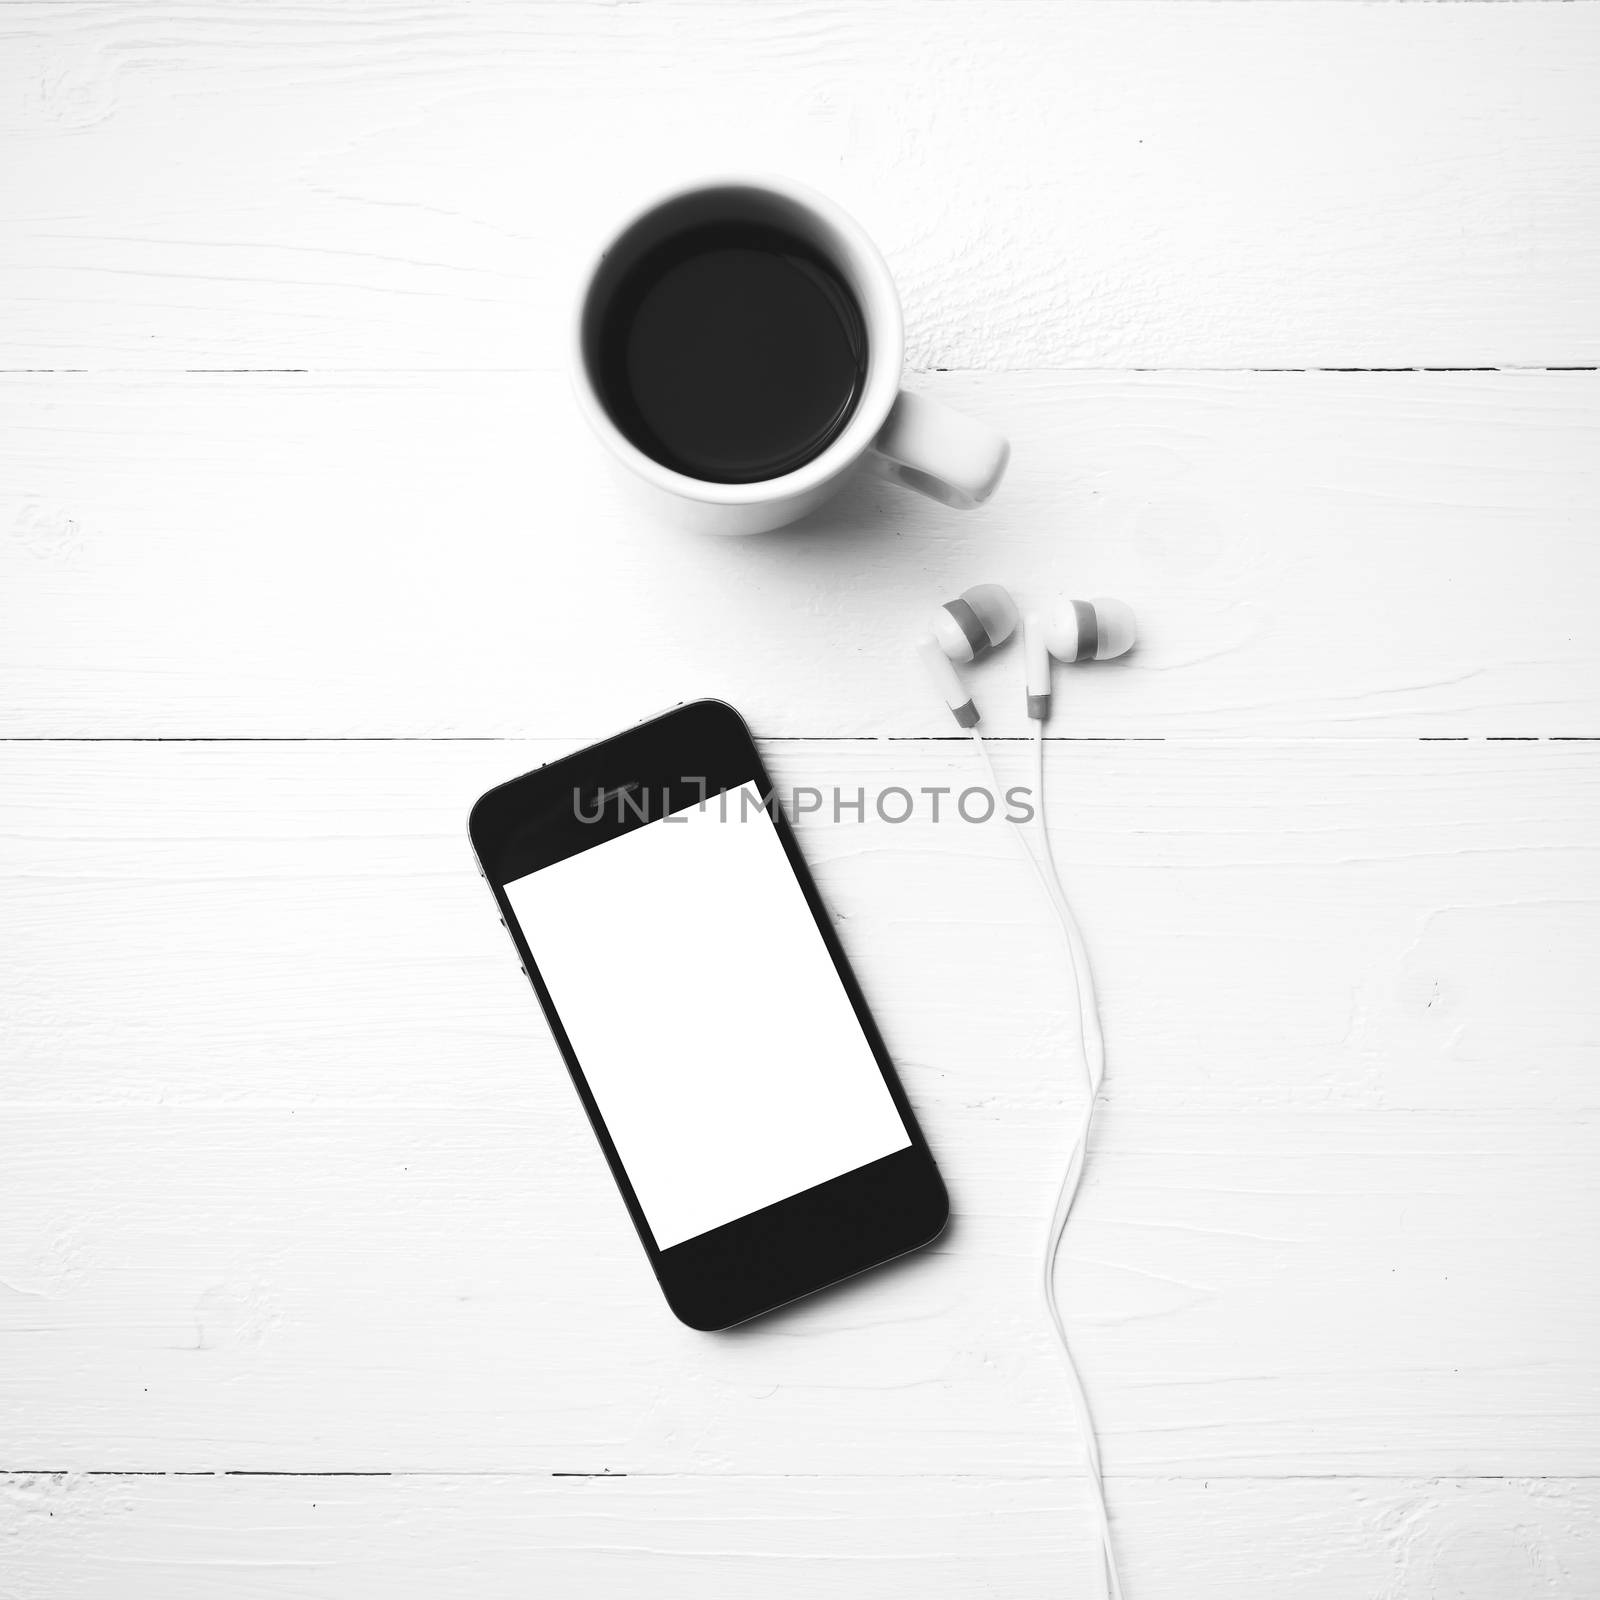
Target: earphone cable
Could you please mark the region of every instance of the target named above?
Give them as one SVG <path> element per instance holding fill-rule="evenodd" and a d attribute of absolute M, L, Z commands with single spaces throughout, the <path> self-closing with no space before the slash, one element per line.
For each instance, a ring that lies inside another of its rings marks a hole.
<path fill-rule="evenodd" d="M 1064 1232 L 1081 1183 L 1094 1114 L 1105 1073 L 1105 1047 L 1094 980 L 1082 934 L 1062 884 L 1049 833 L 1045 807 L 1045 749 L 1043 721 L 1035 723 L 1035 817 L 1042 855 L 1055 891 L 1052 897 L 1071 951 L 1079 1008 L 1080 1040 L 1088 1082 L 1088 1094 L 1066 1173 L 1060 1186 L 1047 1237 L 1043 1282 L 1045 1301 L 1063 1351 L 1076 1399 L 1100 1522 L 1108 1588 L 1115 1600 L 1121 1600 L 1121 1587 L 1110 1530 L 1098 1444 L 1088 1400 L 1072 1356 L 1057 1291 L 1057 1263 Z"/>
<path fill-rule="evenodd" d="M 1098 1442 L 1086 1393 L 1073 1354 L 1056 1287 L 1056 1265 L 1067 1222 L 1080 1187 L 1094 1111 L 1105 1070 L 1104 1042 L 1093 979 L 1080 929 L 1062 887 L 1044 813 L 1044 754 L 1043 723 L 1036 724 L 1034 818 L 1042 845 L 1038 854 L 1030 846 L 1020 823 L 1010 823 L 1057 916 L 1068 947 L 1078 1013 L 1080 1054 L 1085 1070 L 1087 1095 L 1051 1215 L 1042 1268 L 1043 1299 L 1062 1353 L 1099 1531 L 1107 1590 L 1112 1600 L 1122 1600 L 1122 1588 L 1114 1552 Z M 984 761 L 998 797 L 1005 791 L 983 735 L 975 727 L 968 730 Z"/>

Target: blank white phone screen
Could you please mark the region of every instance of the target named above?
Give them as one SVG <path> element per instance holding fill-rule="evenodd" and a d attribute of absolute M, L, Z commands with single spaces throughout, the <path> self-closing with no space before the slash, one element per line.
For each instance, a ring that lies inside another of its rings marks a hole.
<path fill-rule="evenodd" d="M 513 910 L 659 1248 L 666 1249 L 911 1145 L 908 1135 L 756 787 L 749 785 L 662 818 L 505 885 Z"/>

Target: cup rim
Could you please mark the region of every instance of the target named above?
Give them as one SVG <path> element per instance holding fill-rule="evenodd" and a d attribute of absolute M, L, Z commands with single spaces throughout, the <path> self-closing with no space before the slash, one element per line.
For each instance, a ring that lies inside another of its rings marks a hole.
<path fill-rule="evenodd" d="M 590 257 L 578 286 L 570 322 L 569 359 L 574 390 L 589 425 L 619 460 L 641 478 L 672 495 L 708 504 L 737 506 L 760 505 L 802 494 L 824 485 L 863 455 L 883 426 L 899 392 L 904 360 L 903 316 L 897 291 L 885 260 L 862 226 L 836 202 L 803 184 L 772 175 L 740 173 L 697 178 L 660 192 L 631 209 Z M 851 247 L 851 265 L 860 277 L 869 351 L 867 381 L 848 424 L 822 452 L 790 473 L 746 483 L 722 483 L 696 478 L 663 465 L 637 447 L 613 422 L 591 384 L 583 344 L 583 320 L 587 299 L 601 264 L 628 231 L 644 218 L 669 205 L 707 191 L 740 188 L 768 191 L 816 215 Z"/>

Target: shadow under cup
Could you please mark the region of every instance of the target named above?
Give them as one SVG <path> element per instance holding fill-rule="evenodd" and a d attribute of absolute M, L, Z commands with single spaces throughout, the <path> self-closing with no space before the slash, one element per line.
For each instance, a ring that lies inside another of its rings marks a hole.
<path fill-rule="evenodd" d="M 632 446 L 658 465 L 699 483 L 762 484 L 798 471 L 829 450 L 857 418 L 865 395 L 883 388 L 882 351 L 875 348 L 872 311 L 883 294 L 857 244 L 825 215 L 780 192 L 749 186 L 719 184 L 674 196 L 633 221 L 602 256 L 582 305 L 579 332 L 584 377 L 609 422 Z M 891 352 L 898 381 L 899 348 Z"/>

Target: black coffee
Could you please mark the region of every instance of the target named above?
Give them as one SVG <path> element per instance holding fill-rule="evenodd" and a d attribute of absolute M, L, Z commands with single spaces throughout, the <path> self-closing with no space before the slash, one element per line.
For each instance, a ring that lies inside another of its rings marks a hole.
<path fill-rule="evenodd" d="M 693 226 L 654 245 L 623 274 L 602 312 L 595 349 L 597 387 L 614 422 L 640 450 L 674 471 L 722 484 L 755 482 L 789 473 L 821 453 L 845 427 L 859 398 L 868 364 L 865 327 L 857 300 L 834 267 L 815 248 L 787 230 L 752 222 L 724 222 Z"/>

